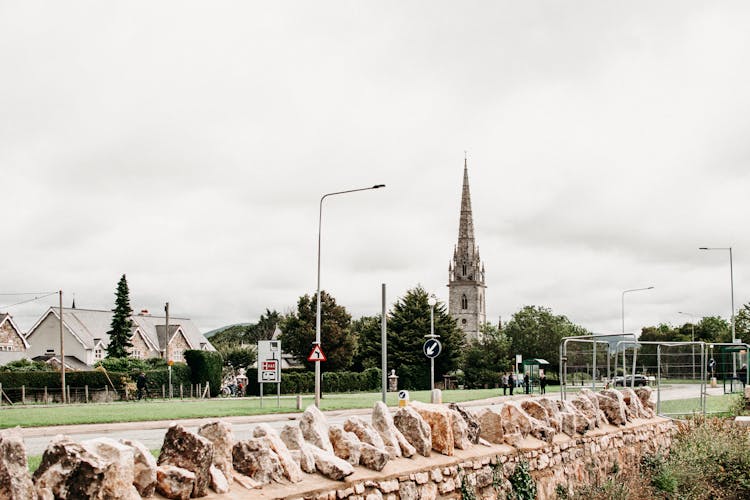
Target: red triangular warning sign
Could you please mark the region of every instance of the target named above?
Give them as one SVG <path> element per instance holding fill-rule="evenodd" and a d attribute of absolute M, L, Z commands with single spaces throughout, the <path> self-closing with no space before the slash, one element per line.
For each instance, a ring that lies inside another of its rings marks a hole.
<path fill-rule="evenodd" d="M 309 355 L 307 360 L 311 362 L 326 361 L 327 359 L 320 346 L 321 345 L 315 345 Z"/>

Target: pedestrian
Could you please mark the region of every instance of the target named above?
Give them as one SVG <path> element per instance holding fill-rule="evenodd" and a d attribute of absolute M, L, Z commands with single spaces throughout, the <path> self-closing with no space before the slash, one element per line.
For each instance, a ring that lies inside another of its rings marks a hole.
<path fill-rule="evenodd" d="M 539 380 L 540 386 L 540 390 L 541 394 L 545 394 L 546 392 L 546 383 L 547 385 L 546 374 L 542 373 Z"/>
<path fill-rule="evenodd" d="M 507 395 L 506 394 L 507 389 L 509 380 L 507 372 L 506 372 L 502 375 L 501 379 L 501 383 L 503 391 L 503 396 Z"/>
<path fill-rule="evenodd" d="M 530 378 L 528 374 L 529 373 L 525 373 L 523 378 L 523 382 L 525 391 L 525 394 L 530 394 Z"/>
<path fill-rule="evenodd" d="M 747 376 L 747 366 L 746 364 L 742 364 L 741 368 L 737 371 L 737 375 L 740 382 L 741 382 L 743 389 L 744 389 Z"/>
<path fill-rule="evenodd" d="M 136 380 L 137 392 L 137 399 L 140 400 L 143 398 L 144 394 L 150 397 L 147 387 L 147 381 L 145 373 L 142 370 L 138 375 Z"/>
<path fill-rule="evenodd" d="M 509 376 L 508 380 L 508 384 L 510 391 L 510 395 L 512 396 L 513 394 L 516 381 L 513 373 L 512 372 Z"/>

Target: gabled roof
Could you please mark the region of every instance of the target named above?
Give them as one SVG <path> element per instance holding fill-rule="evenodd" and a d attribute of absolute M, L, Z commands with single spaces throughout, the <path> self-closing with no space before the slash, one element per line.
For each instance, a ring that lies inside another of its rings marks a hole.
<path fill-rule="evenodd" d="M 28 349 L 29 345 L 24 336 L 18 327 L 13 320 L 9 313 L 0 313 L 0 328 L 6 323 L 10 325 L 23 342 L 26 349 Z"/>
<path fill-rule="evenodd" d="M 93 349 L 100 340 L 103 345 L 108 345 L 110 328 L 113 312 L 102 310 L 63 308 L 63 325 L 81 344 L 85 349 Z M 142 315 L 138 314 L 130 317 L 133 322 L 133 333 L 139 333 L 153 350 L 162 350 L 165 317 L 161 316 Z M 200 349 L 202 343 L 206 343 L 209 350 L 215 350 L 190 319 L 184 318 L 170 317 L 170 340 L 178 330 L 182 333 L 192 349 Z M 59 319 L 59 308 L 51 307 L 36 323 L 28 333 L 27 339 L 31 337 L 36 329 L 50 313 Z M 157 334 L 161 325 L 161 337 Z"/>

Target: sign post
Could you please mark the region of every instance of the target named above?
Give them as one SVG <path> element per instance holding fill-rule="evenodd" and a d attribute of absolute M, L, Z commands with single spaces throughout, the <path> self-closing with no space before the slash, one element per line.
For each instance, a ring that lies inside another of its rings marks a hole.
<path fill-rule="evenodd" d="M 264 341 L 258 341 L 257 352 L 258 381 L 260 386 L 260 403 L 261 409 L 263 404 L 263 385 L 266 383 L 277 383 L 277 407 L 280 407 L 281 356 L 281 342 L 277 340 L 266 340 Z"/>

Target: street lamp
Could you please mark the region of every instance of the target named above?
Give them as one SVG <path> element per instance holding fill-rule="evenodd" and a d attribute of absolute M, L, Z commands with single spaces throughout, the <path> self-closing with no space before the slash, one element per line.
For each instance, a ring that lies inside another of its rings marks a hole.
<path fill-rule="evenodd" d="M 642 291 L 654 289 L 654 286 L 648 286 L 650 287 L 632 289 L 624 290 L 622 293 L 621 311 L 622 323 L 622 333 L 625 334 L 625 312 L 624 314 L 625 306 L 625 294 L 631 292 Z"/>
<path fill-rule="evenodd" d="M 320 280 L 321 258 L 321 240 L 322 218 L 322 212 L 323 202 L 326 197 L 362 191 L 378 189 L 386 186 L 383 184 L 379 184 L 371 187 L 361 188 L 335 192 L 325 194 L 321 197 L 319 207 L 319 221 L 318 244 L 317 267 L 317 292 L 316 315 L 316 332 L 315 345 L 320 346 L 321 342 L 321 293 Z M 321 378 L 320 361 L 315 361 L 315 406 L 320 408 Z"/>
<path fill-rule="evenodd" d="M 700 247 L 699 250 L 729 250 L 730 276 L 730 285 L 731 307 L 731 325 L 732 343 L 736 343 L 735 334 L 735 313 L 734 300 L 733 277 L 733 270 L 732 247 Z M 733 377 L 737 377 L 736 370 L 736 360 L 734 352 L 732 355 L 733 365 Z"/>
<path fill-rule="evenodd" d="M 691 326 L 691 340 L 694 344 L 695 340 L 694 320 L 696 316 L 690 313 L 678 311 L 678 314 L 686 315 L 692 317 Z M 695 346 L 693 345 L 691 346 L 692 352 L 692 375 L 693 381 L 695 378 L 695 350 L 694 352 Z"/>
<path fill-rule="evenodd" d="M 428 298 L 428 304 L 430 307 L 430 335 L 425 337 L 432 339 L 440 337 L 434 333 L 434 308 L 437 303 L 437 299 L 435 295 L 431 294 Z M 434 356 L 430 356 L 430 382 L 431 398 L 431 402 L 435 403 L 434 398 Z"/>

